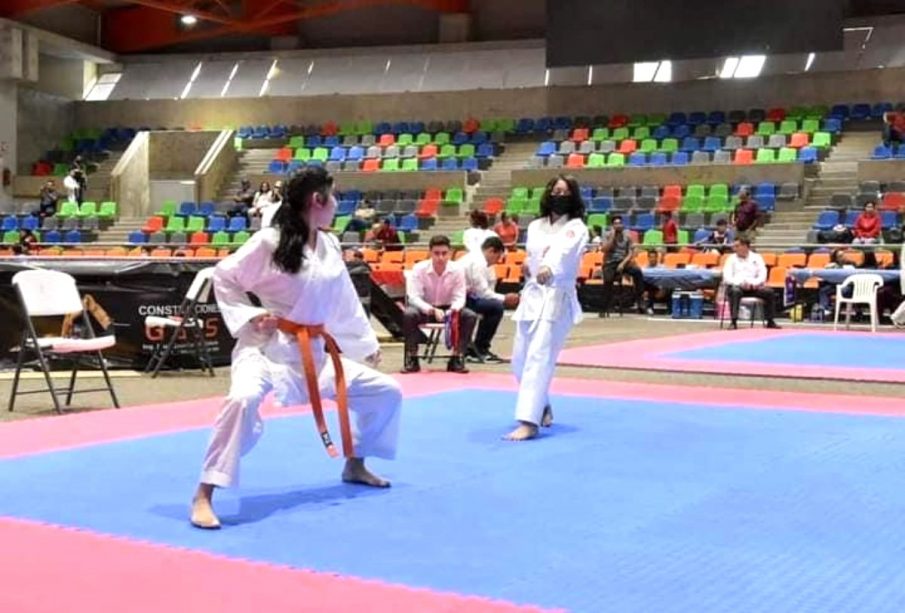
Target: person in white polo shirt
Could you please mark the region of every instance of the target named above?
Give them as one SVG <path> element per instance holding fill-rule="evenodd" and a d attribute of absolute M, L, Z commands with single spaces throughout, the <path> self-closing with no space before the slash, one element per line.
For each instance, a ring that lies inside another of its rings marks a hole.
<path fill-rule="evenodd" d="M 780 328 L 774 321 L 775 311 L 775 296 L 771 289 L 766 286 L 767 272 L 763 258 L 757 253 L 751 250 L 750 240 L 744 237 L 738 237 L 734 243 L 734 253 L 729 256 L 724 265 L 722 275 L 723 281 L 727 287 L 731 318 L 730 329 L 737 329 L 737 321 L 740 304 L 743 297 L 755 297 L 761 299 L 764 304 L 764 316 L 767 322 L 767 328 Z"/>

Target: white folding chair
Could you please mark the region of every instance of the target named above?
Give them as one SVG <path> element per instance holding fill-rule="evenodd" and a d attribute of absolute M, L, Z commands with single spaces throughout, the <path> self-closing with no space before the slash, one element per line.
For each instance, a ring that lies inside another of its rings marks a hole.
<path fill-rule="evenodd" d="M 16 289 L 23 311 L 26 325 L 18 348 L 18 357 L 8 409 L 13 411 L 16 396 L 47 391 L 51 394 L 56 412 L 63 413 L 58 394 L 63 392 L 54 386 L 49 367 L 50 359 L 67 358 L 73 360 L 69 385 L 66 389 L 65 407 L 70 405 L 73 394 L 104 391 L 109 391 L 115 407 L 120 407 L 108 372 L 102 350 L 114 346 L 116 342 L 114 335 L 96 337 L 73 277 L 63 272 L 48 270 L 29 270 L 16 273 L 11 282 Z M 39 337 L 32 318 L 64 316 L 68 315 L 81 316 L 88 338 Z M 102 371 L 106 384 L 105 388 L 74 390 L 79 364 L 79 358 L 87 354 L 95 356 Z M 26 351 L 35 351 L 47 384 L 47 389 L 23 391 L 18 390 L 20 377 Z"/>
<path fill-rule="evenodd" d="M 191 344 L 191 350 L 203 371 L 207 370 L 211 376 L 215 376 L 212 360 L 204 336 L 205 321 L 199 314 L 198 305 L 209 303 L 214 267 L 209 267 L 201 270 L 196 274 L 179 308 L 179 314 L 174 316 L 146 316 L 145 321 L 145 328 L 159 328 L 170 333 L 169 338 L 165 343 L 166 333 L 156 345 L 144 372 L 152 372 L 152 378 L 157 376 L 160 370 L 172 353 L 184 329 L 187 334 L 187 339 Z"/>
<path fill-rule="evenodd" d="M 877 291 L 885 282 L 880 275 L 869 273 L 862 273 L 849 276 L 845 281 L 836 287 L 836 300 L 834 324 L 834 332 L 837 328 L 842 303 L 846 305 L 846 329 L 849 329 L 852 308 L 853 304 L 864 304 L 869 305 L 871 321 L 871 331 L 876 332 L 878 318 L 877 299 Z M 852 287 L 852 296 L 847 298 L 842 294 L 847 287 Z"/>

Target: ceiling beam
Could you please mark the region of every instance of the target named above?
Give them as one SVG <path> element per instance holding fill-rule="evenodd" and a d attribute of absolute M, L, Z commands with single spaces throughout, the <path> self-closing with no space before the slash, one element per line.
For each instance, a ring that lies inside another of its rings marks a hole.
<path fill-rule="evenodd" d="M 133 0 L 133 4 L 151 8 L 166 12 L 180 15 L 189 14 L 193 15 L 199 19 L 216 23 L 227 24 L 232 24 L 236 23 L 236 19 L 231 16 L 225 16 L 220 14 L 207 11 L 201 11 L 194 8 L 192 3 L 188 4 L 165 0 Z"/>
<path fill-rule="evenodd" d="M 445 13 L 456 12 L 468 12 L 469 0 L 330 0 L 317 4 L 296 4 L 288 2 L 276 3 L 271 0 L 263 2 L 246 2 L 246 8 L 249 12 L 244 19 L 225 20 L 221 17 L 206 21 L 214 21 L 217 25 L 200 23 L 192 29 L 180 28 L 173 16 L 162 11 L 185 13 L 186 9 L 179 11 L 171 10 L 175 3 L 160 0 L 141 0 L 138 7 L 114 9 L 104 15 L 105 48 L 118 53 L 137 53 L 184 42 L 208 39 L 239 33 L 259 33 L 268 34 L 276 27 L 303 20 L 317 18 L 370 7 L 395 5 L 414 6 Z M 192 11 L 201 21 L 206 19 L 202 14 Z M 164 9 L 155 5 L 169 5 L 171 9 Z M 260 5 L 259 13 L 250 11 Z"/>
<path fill-rule="evenodd" d="M 36 11 L 72 4 L 74 4 L 80 0 L 3 0 L 0 4 L 0 16 L 7 17 L 14 17 L 21 16 Z"/>

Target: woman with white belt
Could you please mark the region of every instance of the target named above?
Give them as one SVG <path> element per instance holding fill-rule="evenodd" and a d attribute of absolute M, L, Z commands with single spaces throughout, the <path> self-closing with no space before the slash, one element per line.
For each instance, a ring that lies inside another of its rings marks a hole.
<path fill-rule="evenodd" d="M 576 287 L 582 255 L 589 240 L 588 230 L 583 220 L 585 209 L 575 177 L 561 175 L 549 180 L 541 202 L 541 217 L 531 222 L 527 230 L 525 272 L 526 282 L 521 294 L 519 306 L 513 317 L 517 327 L 512 360 L 513 370 L 519 383 L 515 415 L 519 425 L 504 438 L 519 441 L 537 437 L 539 425 L 550 426 L 553 418 L 548 395 L 557 359 L 570 330 L 583 318 Z"/>

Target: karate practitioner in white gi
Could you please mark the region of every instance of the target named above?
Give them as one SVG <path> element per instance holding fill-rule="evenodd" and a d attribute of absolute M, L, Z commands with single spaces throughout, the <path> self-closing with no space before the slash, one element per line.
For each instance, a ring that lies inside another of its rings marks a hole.
<path fill-rule="evenodd" d="M 530 223 L 527 232 L 526 247 L 527 257 L 523 268 L 526 279 L 518 308 L 512 318 L 516 323 L 516 335 L 513 348 L 512 367 L 519 384 L 515 415 L 520 424 L 504 438 L 519 441 L 537 437 L 539 425 L 551 426 L 553 417 L 548 395 L 557 359 L 571 328 L 583 318 L 577 295 L 576 283 L 582 256 L 589 239 L 589 233 L 583 221 L 584 207 L 577 181 L 573 177 L 560 175 L 548 183 L 541 202 L 541 217 Z"/>
<path fill-rule="evenodd" d="M 214 488 L 234 486 L 238 481 L 240 457 L 252 449 L 262 433 L 263 423 L 257 409 L 271 388 L 280 406 L 307 404 L 309 397 L 297 336 L 276 328 L 301 324 L 309 336 L 317 387 L 323 397 L 336 397 L 336 370 L 325 349 L 324 331 L 333 337 L 342 352 L 341 364 L 345 377 L 349 408 L 356 417 L 350 427 L 354 453 L 348 456 L 341 476 L 344 481 L 385 488 L 390 484 L 367 470 L 363 458 L 370 456 L 392 459 L 395 455 L 402 393 L 394 379 L 358 362 L 376 365 L 380 358 L 379 345 L 346 268 L 338 241 L 331 235 L 317 229 L 331 226 L 336 206 L 332 177 L 322 169 L 310 168 L 290 180 L 286 202 L 274 221 L 275 227 L 259 231 L 235 253 L 222 261 L 214 272 L 214 290 L 225 323 L 237 340 L 232 356 L 230 391 L 214 426 L 191 511 L 191 524 L 201 528 L 218 528 L 220 524 L 211 503 Z M 255 294 L 263 306 L 255 307 L 246 292 Z"/>

